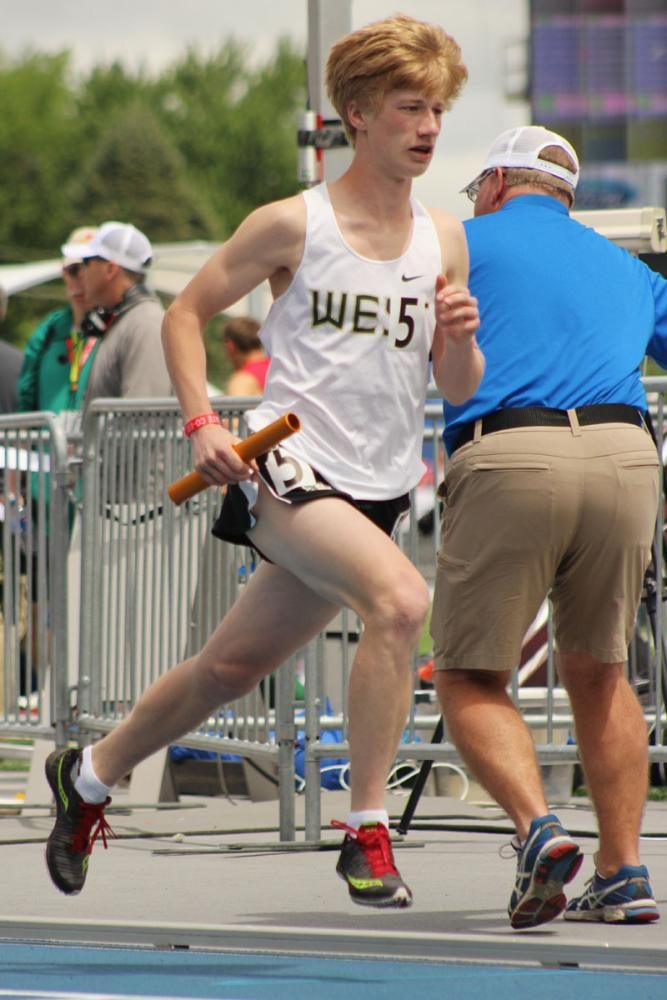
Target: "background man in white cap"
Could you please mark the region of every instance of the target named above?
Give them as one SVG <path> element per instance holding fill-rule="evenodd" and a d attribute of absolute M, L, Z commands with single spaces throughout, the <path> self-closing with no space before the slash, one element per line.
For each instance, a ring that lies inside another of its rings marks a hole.
<path fill-rule="evenodd" d="M 446 506 L 432 617 L 437 688 L 449 734 L 471 771 L 515 822 L 518 872 L 508 911 L 514 928 L 534 927 L 559 915 L 567 904 L 562 889 L 580 869 L 582 853 L 548 808 L 530 732 L 506 691 L 512 669 L 519 663 L 522 639 L 549 591 L 552 597 L 559 675 L 571 701 L 580 756 L 600 829 L 595 874 L 581 896 L 567 906 L 566 919 L 641 923 L 659 918 L 646 869 L 639 860 L 639 834 L 647 790 L 647 734 L 641 707 L 625 676 L 625 662 L 652 542 L 658 498 L 658 457 L 642 418 L 647 406 L 638 368 L 646 352 L 664 366 L 667 361 L 667 282 L 631 255 L 569 217 L 579 173 L 577 154 L 565 139 L 536 125 L 503 132 L 495 141 L 481 172 L 464 190 L 475 204 L 475 218 L 465 223 L 471 263 L 469 287 L 480 303 L 479 343 L 488 363 L 478 391 L 460 407 L 445 403 L 445 443 L 451 459 L 441 493 Z"/>
<path fill-rule="evenodd" d="M 131 224 L 109 221 L 101 226 L 82 252 L 84 290 L 89 306 L 94 307 L 84 321 L 84 329 L 94 332 L 101 340 L 92 369 L 84 401 L 84 409 L 92 399 L 102 397 L 157 397 L 170 395 L 172 390 L 161 343 L 161 327 L 164 311 L 158 298 L 146 288 L 143 282 L 152 258 L 152 247 L 146 236 Z M 66 245 L 62 251 L 67 254 L 71 248 Z"/>

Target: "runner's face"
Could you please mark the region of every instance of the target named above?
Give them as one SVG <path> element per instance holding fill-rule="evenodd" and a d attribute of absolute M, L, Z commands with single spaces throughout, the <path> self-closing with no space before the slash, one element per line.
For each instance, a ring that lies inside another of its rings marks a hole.
<path fill-rule="evenodd" d="M 444 106 L 442 101 L 434 96 L 411 90 L 395 90 L 386 94 L 378 110 L 367 115 L 369 140 L 389 162 L 404 170 L 411 177 L 420 176 L 428 167 L 433 157 L 436 142 L 440 132 Z"/>

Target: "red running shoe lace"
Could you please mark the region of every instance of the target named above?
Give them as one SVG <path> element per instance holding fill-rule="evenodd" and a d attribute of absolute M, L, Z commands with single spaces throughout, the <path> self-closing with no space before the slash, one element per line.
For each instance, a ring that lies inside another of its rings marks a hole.
<path fill-rule="evenodd" d="M 369 863 L 373 877 L 380 877 L 388 874 L 398 876 L 398 872 L 395 866 L 388 830 L 380 823 L 363 826 L 356 830 L 337 820 L 331 820 L 331 826 L 345 830 L 349 837 L 357 841 Z"/>
<path fill-rule="evenodd" d="M 112 799 L 108 796 L 104 803 L 94 803 L 80 802 L 80 810 L 79 821 L 73 835 L 71 853 L 91 854 L 96 838 L 101 834 L 104 848 L 107 849 L 107 834 L 115 838 L 115 833 L 107 822 L 104 813 L 105 807 Z"/>

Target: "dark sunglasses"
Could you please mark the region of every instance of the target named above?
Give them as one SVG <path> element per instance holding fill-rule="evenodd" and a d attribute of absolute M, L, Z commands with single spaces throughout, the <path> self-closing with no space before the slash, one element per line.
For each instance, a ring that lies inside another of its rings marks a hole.
<path fill-rule="evenodd" d="M 79 276 L 83 267 L 83 263 L 75 263 L 63 266 L 63 272 L 71 277 L 75 278 Z"/>

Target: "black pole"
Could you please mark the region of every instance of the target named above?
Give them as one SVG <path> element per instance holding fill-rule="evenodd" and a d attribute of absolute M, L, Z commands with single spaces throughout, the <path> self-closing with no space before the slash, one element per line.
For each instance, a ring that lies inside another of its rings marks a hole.
<path fill-rule="evenodd" d="M 427 780 L 433 764 L 433 760 L 423 760 L 404 811 L 396 829 L 399 834 L 403 835 L 407 834 L 412 819 Z M 434 731 L 431 744 L 441 743 L 444 730 L 444 722 L 443 717 L 441 714 Z"/>

